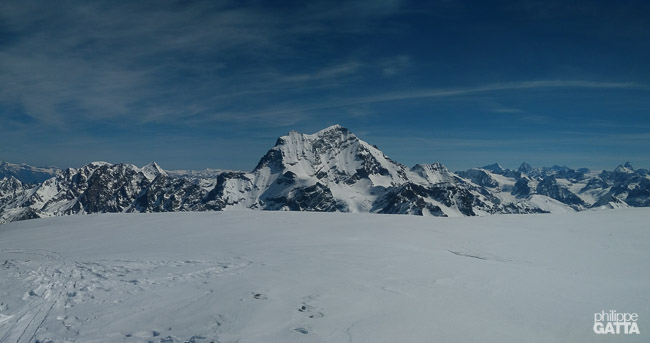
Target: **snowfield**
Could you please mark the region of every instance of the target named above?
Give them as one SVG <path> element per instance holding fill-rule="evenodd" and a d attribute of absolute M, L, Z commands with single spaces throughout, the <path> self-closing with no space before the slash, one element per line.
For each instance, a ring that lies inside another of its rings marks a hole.
<path fill-rule="evenodd" d="M 484 217 L 442 218 L 395 215 L 251 211 L 223 212 L 86 215 L 23 221 L 0 226 L 0 342 L 402 342 L 649 342 L 650 328 L 650 208 L 638 208 L 547 215 L 500 215 Z M 595 312 L 610 311 L 637 313 L 640 335 L 596 335 L 593 330 Z"/>

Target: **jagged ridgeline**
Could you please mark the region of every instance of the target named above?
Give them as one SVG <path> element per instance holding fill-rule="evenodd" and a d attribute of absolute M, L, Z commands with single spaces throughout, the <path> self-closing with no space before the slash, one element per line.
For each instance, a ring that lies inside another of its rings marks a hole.
<path fill-rule="evenodd" d="M 0 164 L 0 223 L 28 219 L 63 215 L 97 213 L 244 210 L 334 211 L 447 216 L 470 216 L 500 213 L 537 213 L 577 211 L 592 208 L 608 208 L 634 206 L 650 206 L 650 177 L 647 170 L 634 168 L 628 163 L 611 171 L 596 172 L 585 169 L 574 170 L 567 167 L 534 168 L 524 162 L 517 170 L 506 169 L 497 164 L 454 173 L 439 163 L 417 165 L 410 168 L 390 159 L 376 147 L 361 140 L 346 128 L 336 125 L 310 135 L 293 131 L 277 140 L 276 144 L 261 159 L 252 172 L 210 170 L 202 171 L 165 171 L 154 162 L 141 168 L 133 165 L 95 162 L 78 169 L 39 168 L 5 163 Z"/>

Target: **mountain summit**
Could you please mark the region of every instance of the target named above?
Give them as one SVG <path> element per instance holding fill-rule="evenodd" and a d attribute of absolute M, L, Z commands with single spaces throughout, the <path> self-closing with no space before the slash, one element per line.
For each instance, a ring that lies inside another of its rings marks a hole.
<path fill-rule="evenodd" d="M 283 202 L 306 191 L 317 191 L 330 202 L 327 208 L 335 208 L 339 210 L 370 211 L 373 196 L 369 192 L 375 187 L 390 187 L 407 182 L 406 167 L 391 160 L 376 148 L 360 139 L 347 129 L 339 125 L 335 125 L 312 134 L 303 134 L 293 131 L 277 140 L 276 145 L 266 153 L 253 171 L 256 188 L 264 191 L 259 198 L 269 206 L 271 201 L 277 204 L 273 207 L 284 207 Z M 357 199 L 362 201 L 351 201 Z"/>

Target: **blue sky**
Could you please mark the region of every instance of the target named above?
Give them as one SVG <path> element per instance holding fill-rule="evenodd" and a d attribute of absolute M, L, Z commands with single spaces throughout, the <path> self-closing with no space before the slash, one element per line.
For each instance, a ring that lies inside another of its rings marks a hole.
<path fill-rule="evenodd" d="M 315 1 L 137 1 L 6 1 L 0 2 L 0 160 L 74 168 L 95 160 L 144 164 L 155 160 L 165 169 L 224 168 L 250 170 L 275 141 L 290 130 L 311 133 L 338 122 L 397 161 L 409 165 L 439 161 L 455 170 L 498 162 L 507 167 L 515 167 L 525 160 L 535 166 L 559 164 L 569 166 L 611 169 L 627 160 L 637 167 L 650 166 L 650 1 L 414 1 L 382 0 L 347 2 Z"/>

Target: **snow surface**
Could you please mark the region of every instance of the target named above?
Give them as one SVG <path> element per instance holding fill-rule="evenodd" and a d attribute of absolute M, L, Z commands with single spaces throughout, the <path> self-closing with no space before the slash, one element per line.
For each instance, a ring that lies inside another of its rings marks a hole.
<path fill-rule="evenodd" d="M 535 207 L 554 214 L 561 213 L 566 213 L 575 212 L 575 211 L 561 202 L 557 200 L 551 198 L 547 196 L 536 194 L 532 194 L 527 201 Z"/>
<path fill-rule="evenodd" d="M 225 212 L 86 215 L 30 220 L 0 226 L 0 342 L 565 342 L 647 342 L 650 331 L 650 229 L 650 208 L 640 208 L 547 215 L 506 215 L 484 217 L 442 218 L 390 215 L 253 211 Z M 641 335 L 595 335 L 592 329 L 595 311 L 637 312 Z"/>

